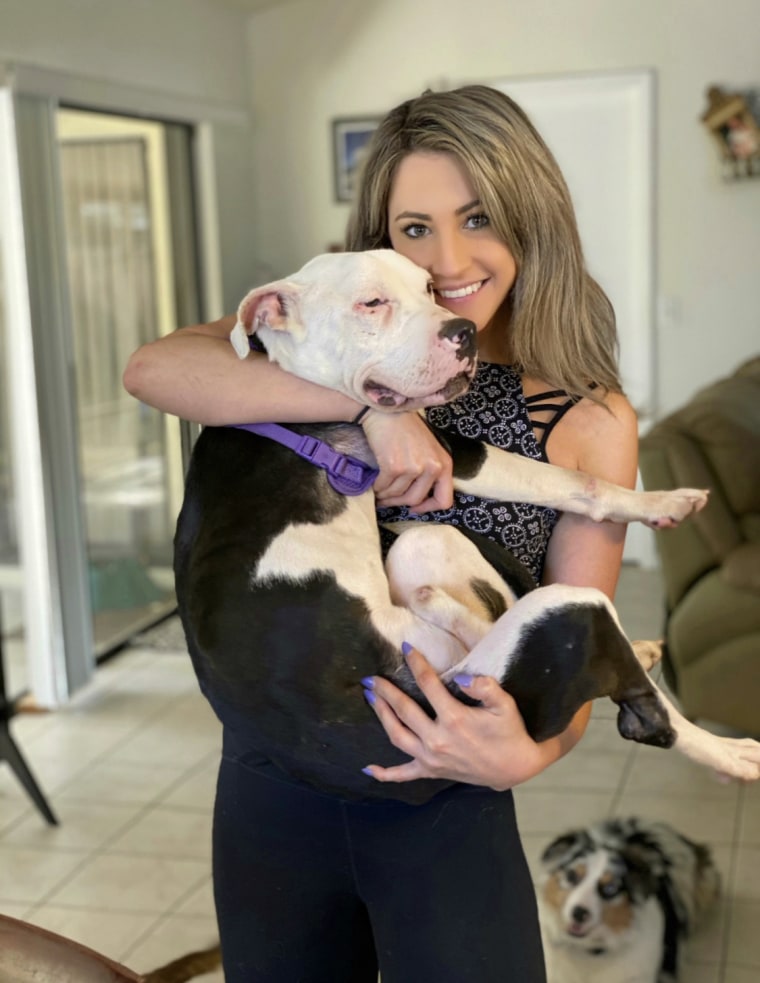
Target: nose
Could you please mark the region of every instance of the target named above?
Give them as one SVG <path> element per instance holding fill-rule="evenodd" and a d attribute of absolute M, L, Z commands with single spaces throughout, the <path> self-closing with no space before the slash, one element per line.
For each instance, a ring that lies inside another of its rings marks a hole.
<path fill-rule="evenodd" d="M 432 241 L 433 249 L 430 266 L 430 272 L 439 279 L 453 279 L 466 270 L 469 262 L 469 254 L 465 238 L 457 232 L 451 231 L 441 231 Z"/>
<path fill-rule="evenodd" d="M 457 350 L 458 358 L 473 358 L 476 351 L 476 325 L 468 319 L 458 317 L 445 320 L 439 332 L 438 337 L 452 344 Z"/>
<path fill-rule="evenodd" d="M 571 914 L 572 920 L 578 924 L 582 924 L 590 918 L 590 911 L 582 906 L 578 905 L 572 908 Z"/>

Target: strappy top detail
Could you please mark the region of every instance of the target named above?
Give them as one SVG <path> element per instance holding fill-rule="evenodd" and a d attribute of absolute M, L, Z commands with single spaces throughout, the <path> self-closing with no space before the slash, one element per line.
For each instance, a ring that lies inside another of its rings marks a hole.
<path fill-rule="evenodd" d="M 575 405 L 578 400 L 563 390 L 553 390 L 524 397 L 525 403 L 533 428 L 540 431 L 538 442 L 543 458 L 546 459 L 546 444 L 553 429 L 571 407 Z M 540 413 L 552 413 L 548 419 L 540 419 L 536 416 Z"/>
<path fill-rule="evenodd" d="M 532 397 L 530 410 L 522 389 L 521 377 L 512 367 L 485 362 L 479 364 L 475 378 L 467 393 L 445 406 L 434 407 L 427 411 L 429 421 L 443 431 L 483 441 L 507 451 L 540 461 L 546 461 L 545 445 L 554 417 L 540 421 L 541 439 L 537 437 L 531 413 L 556 411 L 555 416 L 564 414 L 574 401 L 567 393 L 542 393 Z M 418 516 L 411 514 L 406 507 L 377 509 L 380 523 L 399 521 L 440 521 L 482 534 L 511 551 L 530 571 L 536 582 L 540 583 L 549 538 L 560 514 L 553 509 L 521 503 L 501 502 L 456 492 L 452 509 Z M 384 549 L 388 549 L 395 536 L 381 528 L 381 538 Z M 553 399 L 568 401 L 555 407 Z"/>

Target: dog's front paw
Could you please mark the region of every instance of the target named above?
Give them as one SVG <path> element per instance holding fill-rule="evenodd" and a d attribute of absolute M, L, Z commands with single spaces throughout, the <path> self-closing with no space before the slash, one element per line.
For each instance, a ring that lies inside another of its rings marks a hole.
<path fill-rule="evenodd" d="M 647 516 L 643 521 L 650 527 L 654 529 L 666 529 L 676 527 L 687 517 L 701 510 L 707 503 L 710 491 L 699 489 L 682 488 L 671 491 L 647 492 Z"/>

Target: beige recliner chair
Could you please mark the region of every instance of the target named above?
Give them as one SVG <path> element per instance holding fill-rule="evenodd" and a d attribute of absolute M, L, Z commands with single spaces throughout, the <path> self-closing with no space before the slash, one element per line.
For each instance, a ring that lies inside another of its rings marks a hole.
<path fill-rule="evenodd" d="M 655 533 L 665 586 L 666 604 L 664 675 L 687 717 L 720 723 L 753 736 L 760 735 L 760 356 L 743 364 L 735 373 L 701 390 L 683 407 L 657 423 L 640 441 L 640 471 L 645 488 L 708 487 L 712 492 L 704 510 L 675 529 Z"/>

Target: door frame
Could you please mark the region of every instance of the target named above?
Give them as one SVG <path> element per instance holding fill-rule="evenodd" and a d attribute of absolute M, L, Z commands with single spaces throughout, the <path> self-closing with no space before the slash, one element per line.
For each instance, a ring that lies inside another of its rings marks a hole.
<path fill-rule="evenodd" d="M 206 321 L 221 315 L 223 303 L 215 172 L 214 126 L 220 124 L 249 125 L 244 112 L 104 81 L 87 79 L 30 66 L 0 63 L 0 209 L 5 229 L 0 242 L 6 310 L 6 343 L 9 357 L 11 442 L 18 521 L 27 659 L 31 689 L 37 704 L 51 708 L 62 704 L 92 677 L 95 667 L 84 530 L 80 506 L 76 423 L 73 398 L 74 378 L 55 123 L 59 106 L 112 114 L 142 116 L 164 123 L 182 123 L 192 128 L 192 191 L 198 223 L 200 316 Z M 190 446 L 193 434 L 183 435 L 183 446 Z"/>

